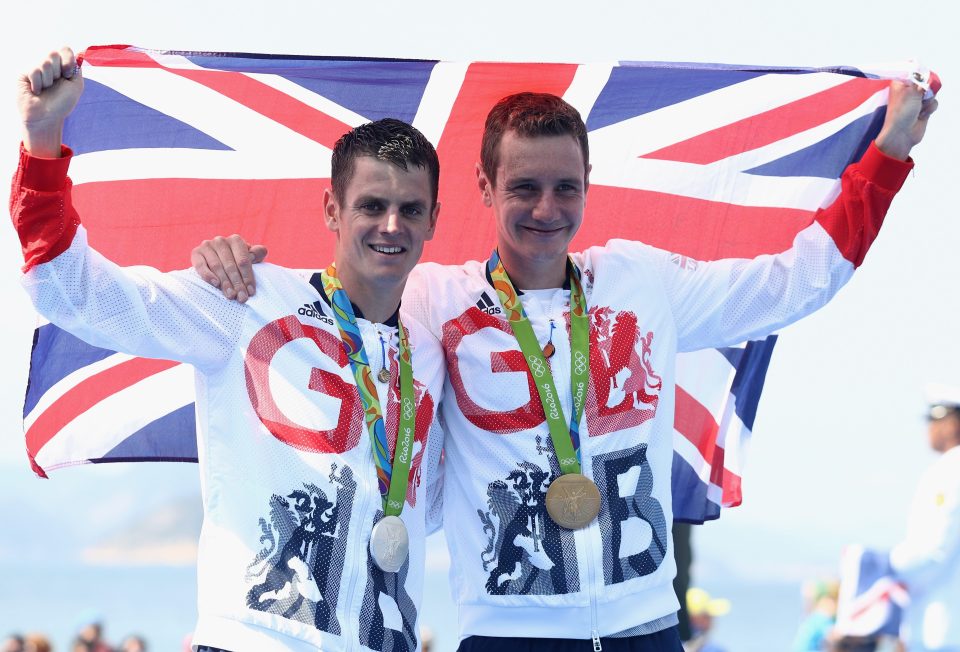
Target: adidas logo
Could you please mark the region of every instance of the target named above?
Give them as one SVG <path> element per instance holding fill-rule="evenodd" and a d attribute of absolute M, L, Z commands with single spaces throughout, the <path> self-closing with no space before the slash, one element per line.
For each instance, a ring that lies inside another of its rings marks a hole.
<path fill-rule="evenodd" d="M 333 320 L 322 313 L 321 307 L 319 301 L 316 301 L 312 304 L 306 303 L 297 311 L 299 315 L 317 319 L 329 325 L 333 325 Z"/>
<path fill-rule="evenodd" d="M 479 310 L 491 315 L 498 315 L 503 314 L 501 307 L 493 302 L 486 292 L 484 292 L 476 304 Z"/>

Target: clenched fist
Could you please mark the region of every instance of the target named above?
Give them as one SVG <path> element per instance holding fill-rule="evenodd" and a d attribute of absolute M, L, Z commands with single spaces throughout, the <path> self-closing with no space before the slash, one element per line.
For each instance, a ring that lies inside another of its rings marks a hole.
<path fill-rule="evenodd" d="M 24 145 L 32 155 L 44 157 L 59 157 L 64 121 L 76 105 L 83 91 L 83 82 L 77 58 L 69 47 L 50 53 L 37 67 L 20 76 L 17 91 L 17 100 L 23 127 Z"/>

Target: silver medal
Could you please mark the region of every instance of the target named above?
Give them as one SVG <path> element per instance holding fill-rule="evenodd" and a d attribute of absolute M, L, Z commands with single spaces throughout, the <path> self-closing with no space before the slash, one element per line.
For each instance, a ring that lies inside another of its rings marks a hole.
<path fill-rule="evenodd" d="M 398 571 L 407 559 L 409 548 L 409 540 L 405 524 L 398 516 L 386 516 L 375 524 L 371 533 L 370 548 L 371 556 L 378 567 L 385 572 L 394 573 Z"/>

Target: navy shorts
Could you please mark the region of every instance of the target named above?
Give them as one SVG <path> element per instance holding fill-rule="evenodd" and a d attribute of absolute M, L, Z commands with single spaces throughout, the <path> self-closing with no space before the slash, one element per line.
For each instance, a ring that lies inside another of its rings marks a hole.
<path fill-rule="evenodd" d="M 582 639 L 549 639 L 472 636 L 462 640 L 457 652 L 589 652 L 593 649 L 591 641 Z M 684 652 L 678 633 L 678 628 L 675 626 L 652 634 L 620 638 L 610 637 L 601 638 L 602 652 Z"/>

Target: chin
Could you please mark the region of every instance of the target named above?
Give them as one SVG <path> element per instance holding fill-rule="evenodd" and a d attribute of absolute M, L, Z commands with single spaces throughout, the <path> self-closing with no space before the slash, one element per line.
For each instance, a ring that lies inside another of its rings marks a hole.
<path fill-rule="evenodd" d="M 545 262 L 549 262 L 561 256 L 565 256 L 567 252 L 568 243 L 565 241 L 561 243 L 543 243 L 526 248 L 525 252 L 525 257 L 532 261 Z"/>
<path fill-rule="evenodd" d="M 395 282 L 404 280 L 412 270 L 413 265 L 405 263 L 398 262 L 391 264 L 383 264 L 372 267 L 371 270 L 375 276 L 383 281 Z"/>

